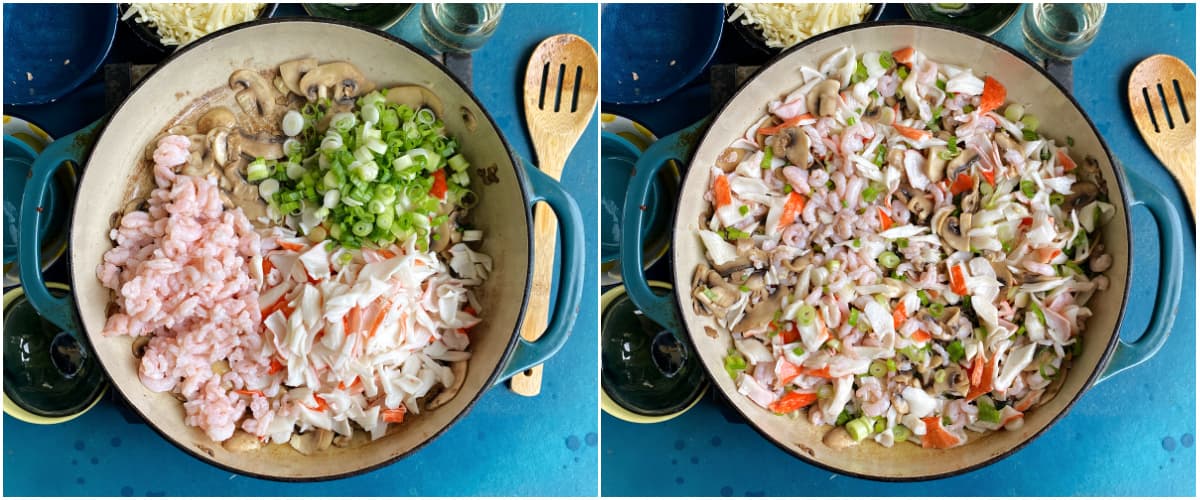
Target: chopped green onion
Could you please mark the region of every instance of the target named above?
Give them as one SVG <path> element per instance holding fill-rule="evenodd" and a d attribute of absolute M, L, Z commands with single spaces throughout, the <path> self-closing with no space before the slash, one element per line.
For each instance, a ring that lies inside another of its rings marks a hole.
<path fill-rule="evenodd" d="M 773 158 L 773 151 L 771 146 L 767 146 L 764 150 L 764 154 L 760 166 L 763 169 L 770 169 Z"/>
<path fill-rule="evenodd" d="M 790 184 L 785 184 L 783 190 L 785 194 L 790 194 L 793 190 Z"/>
<path fill-rule="evenodd" d="M 904 66 L 900 66 L 898 69 L 898 74 L 901 80 L 906 79 L 907 79 L 909 73 L 908 69 Z"/>
<path fill-rule="evenodd" d="M 748 214 L 749 210 L 749 207 L 745 205 L 741 205 L 738 210 L 740 214 L 740 215 L 744 216 Z"/>
<path fill-rule="evenodd" d="M 861 61 L 856 63 L 855 70 L 850 79 L 851 83 L 859 83 L 864 81 L 869 77 L 868 72 L 866 68 Z"/>
<path fill-rule="evenodd" d="M 881 96 L 877 90 L 871 90 L 869 93 L 869 97 L 873 100 L 877 99 Z"/>
<path fill-rule="evenodd" d="M 921 306 L 927 306 L 929 303 L 929 299 L 927 293 L 923 290 L 918 290 L 917 295 L 920 300 Z"/>
<path fill-rule="evenodd" d="M 908 238 L 899 238 L 895 240 L 898 249 L 904 249 L 908 247 L 909 243 L 907 239 Z"/>
<path fill-rule="evenodd" d="M 1039 306 L 1035 300 L 1030 300 L 1029 303 L 1030 308 L 1035 314 L 1041 324 L 1045 326 L 1046 322 L 1044 313 Z"/>
<path fill-rule="evenodd" d="M 1023 105 L 1018 103 L 1012 103 L 1007 106 L 1004 111 L 1004 117 L 1011 122 L 1019 122 L 1024 115 L 1025 110 Z"/>
<path fill-rule="evenodd" d="M 944 310 L 944 304 L 935 302 L 928 306 L 930 314 L 935 317 L 939 317 L 943 314 Z"/>
<path fill-rule="evenodd" d="M 899 257 L 894 253 L 890 251 L 885 251 L 880 254 L 878 258 L 879 264 L 885 268 L 892 269 L 898 266 L 900 262 Z"/>
<path fill-rule="evenodd" d="M 805 352 L 802 346 L 798 346 L 792 350 L 793 355 L 797 356 L 797 357 L 801 356 L 805 354 Z"/>
<path fill-rule="evenodd" d="M 882 52 L 879 58 L 879 62 L 880 66 L 886 70 L 895 67 L 895 61 L 891 52 Z"/>
<path fill-rule="evenodd" d="M 1040 158 L 1042 161 L 1046 161 L 1050 160 L 1051 156 L 1051 154 L 1049 148 L 1047 147 L 1048 148 L 1043 148 L 1040 153 Z"/>
<path fill-rule="evenodd" d="M 846 423 L 845 427 L 851 438 L 857 442 L 861 442 L 869 436 L 871 431 L 871 425 L 863 419 L 866 417 L 861 417 Z"/>
<path fill-rule="evenodd" d="M 1036 185 L 1033 180 L 1027 179 L 1020 181 L 1020 189 L 1023 194 L 1028 198 L 1033 198 L 1036 194 Z"/>
<path fill-rule="evenodd" d="M 1065 197 L 1060 193 L 1055 192 L 1049 195 L 1049 202 L 1053 205 L 1061 205 L 1065 201 Z"/>
<path fill-rule="evenodd" d="M 859 310 L 851 308 L 849 314 L 849 318 L 848 323 L 853 327 L 857 327 L 859 316 Z"/>
<path fill-rule="evenodd" d="M 911 431 L 903 425 L 897 425 L 892 428 L 893 435 L 896 442 L 903 442 L 908 440 L 911 435 Z"/>
<path fill-rule="evenodd" d="M 935 383 L 944 383 L 947 377 L 947 373 L 945 369 L 938 368 L 934 373 L 934 379 Z"/>
<path fill-rule="evenodd" d="M 859 248 L 861 245 L 861 241 L 859 238 L 855 238 L 852 242 L 852 246 L 855 248 Z"/>
<path fill-rule="evenodd" d="M 947 346 L 946 350 L 949 358 L 952 363 L 956 363 L 965 357 L 965 349 L 961 341 L 956 339 Z"/>
<path fill-rule="evenodd" d="M 808 326 L 812 325 L 816 318 L 816 310 L 812 305 L 804 304 L 799 309 L 796 314 L 796 322 L 803 326 Z"/>
<path fill-rule="evenodd" d="M 870 185 L 863 189 L 861 194 L 864 201 L 868 203 L 874 202 L 879 193 L 878 189 L 874 185 Z"/>
<path fill-rule="evenodd" d="M 1027 114 L 1020 119 L 1020 122 L 1024 125 L 1023 129 L 1035 132 L 1038 128 L 1040 124 L 1040 120 L 1036 116 L 1032 114 Z"/>
<path fill-rule="evenodd" d="M 1028 129 L 1023 129 L 1022 131 L 1023 139 L 1026 141 L 1034 141 L 1038 139 L 1038 136 L 1035 131 Z"/>
<path fill-rule="evenodd" d="M 1072 357 L 1077 357 L 1082 354 L 1082 337 L 1077 337 L 1074 344 L 1072 344 L 1071 351 Z"/>
<path fill-rule="evenodd" d="M 963 107 L 962 110 L 964 114 L 968 114 L 972 113 L 975 109 L 974 106 L 968 104 Z"/>
<path fill-rule="evenodd" d="M 249 182 L 256 182 L 265 179 L 270 176 L 270 171 L 267 166 L 264 159 L 258 158 L 248 165 L 246 177 Z"/>
<path fill-rule="evenodd" d="M 870 364 L 868 372 L 870 376 L 880 378 L 887 374 L 888 370 L 886 365 L 887 364 L 880 360 L 875 360 Z"/>
<path fill-rule="evenodd" d="M 1067 143 L 1069 147 L 1073 147 L 1075 145 L 1075 141 L 1073 137 L 1072 136 L 1068 136 L 1067 139 Z"/>
<path fill-rule="evenodd" d="M 847 118 L 846 122 L 848 126 L 852 126 L 856 124 L 856 119 L 852 116 Z"/>
<path fill-rule="evenodd" d="M 1000 422 L 1000 412 L 995 407 L 991 399 L 986 396 L 983 396 L 977 400 L 978 418 L 982 421 L 999 424 Z"/>
<path fill-rule="evenodd" d="M 731 378 L 736 379 L 737 373 L 747 368 L 747 363 L 740 353 L 734 349 L 731 349 L 724 359 L 724 367 Z"/>
<path fill-rule="evenodd" d="M 889 373 L 893 373 L 897 371 L 897 366 L 895 360 L 889 358 L 886 362 L 886 366 L 887 370 Z"/>
<path fill-rule="evenodd" d="M 881 144 L 877 149 L 873 162 L 878 166 L 882 166 L 885 161 L 886 151 L 885 147 Z"/>
<path fill-rule="evenodd" d="M 843 410 L 839 415 L 835 423 L 836 426 L 841 426 L 852 420 L 853 416 L 847 410 Z M 822 387 L 825 388 L 830 387 L 827 385 Z M 832 394 L 831 390 L 829 394 Z M 820 396 L 820 391 L 818 393 Z"/>

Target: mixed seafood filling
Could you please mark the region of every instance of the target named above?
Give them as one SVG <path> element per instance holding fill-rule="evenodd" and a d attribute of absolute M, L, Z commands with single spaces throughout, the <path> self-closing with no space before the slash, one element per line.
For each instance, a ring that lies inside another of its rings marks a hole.
<path fill-rule="evenodd" d="M 995 77 L 975 74 L 970 68 L 933 61 L 914 48 L 858 54 L 848 46 L 827 57 L 818 68 L 801 67 L 802 83 L 795 91 L 767 104 L 767 114 L 724 150 L 713 165 L 706 197 L 711 209 L 697 222 L 707 261 L 694 271 L 692 296 L 697 313 L 710 316 L 733 337 L 724 365 L 742 395 L 772 412 L 832 427 L 823 441 L 837 449 L 870 439 L 887 448 L 905 440 L 927 448 L 950 448 L 966 444 L 971 434 L 1022 427 L 1023 415 L 1054 396 L 1072 359 L 1081 353 L 1090 297 L 1110 285 L 1104 273 L 1113 262 L 1101 243 L 1101 228 L 1114 214 L 1097 161 L 1073 155 L 1074 138 L 1053 139 L 1041 134 L 1036 111 L 1006 100 L 1006 87 Z"/>
<path fill-rule="evenodd" d="M 379 89 L 349 62 L 297 59 L 263 72 L 243 68 L 230 75 L 227 89 L 191 106 L 145 149 L 146 184 L 137 184 L 110 234 L 115 244 L 96 271 L 100 282 L 115 294 L 103 335 L 137 337 L 133 345 L 142 383 L 151 391 L 172 393 L 183 402 L 183 419 L 232 451 L 252 450 L 269 442 L 286 443 L 305 455 L 377 439 L 398 428 L 409 416 L 447 404 L 463 386 L 470 356 L 470 330 L 480 323 L 483 311 L 474 291 L 490 274 L 492 259 L 474 249 L 484 235 L 464 221 L 477 199 L 469 187 L 468 162 L 444 126 L 440 99 L 427 88 L 411 85 Z"/>

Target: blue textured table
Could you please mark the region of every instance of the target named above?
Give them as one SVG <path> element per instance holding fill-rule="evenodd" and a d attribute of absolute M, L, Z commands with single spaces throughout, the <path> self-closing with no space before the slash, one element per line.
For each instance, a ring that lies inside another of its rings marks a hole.
<path fill-rule="evenodd" d="M 885 483 L 844 477 L 808 464 L 776 448 L 746 424 L 724 417 L 722 396 L 711 395 L 682 417 L 657 425 L 630 424 L 607 415 L 602 417 L 603 495 L 697 496 L 816 495 L 822 496 L 1135 495 L 1195 495 L 1196 348 L 1195 225 L 1183 208 L 1180 215 L 1190 227 L 1185 245 L 1184 287 L 1174 328 L 1165 347 L 1152 360 L 1086 392 L 1068 415 L 1023 450 L 989 467 L 950 479 L 913 483 Z M 1170 176 L 1144 144 L 1131 119 L 1125 97 L 1128 74 L 1141 59 L 1157 53 L 1175 54 L 1195 69 L 1196 5 L 1110 5 L 1097 41 L 1074 65 L 1075 95 L 1123 164 L 1162 188 L 1179 207 L 1187 207 Z M 1133 211 L 1134 244 L 1133 283 L 1122 337 L 1131 341 L 1147 323 L 1156 288 L 1158 240 L 1151 217 L 1141 208 Z M 691 123 L 711 110 L 705 82 L 698 81 L 675 97 L 650 106 L 604 106 L 604 110 L 640 119 L 661 136 Z M 995 36 L 1000 41 L 1023 50 L 1018 17 Z M 902 17 L 903 7 L 891 4 L 885 17 Z"/>
<path fill-rule="evenodd" d="M 520 397 L 500 386 L 489 391 L 465 418 L 428 446 L 396 464 L 353 478 L 321 483 L 277 483 L 238 476 L 206 464 L 172 446 L 145 425 L 127 423 L 115 403 L 107 399 L 77 420 L 54 426 L 36 426 L 4 416 L 4 494 L 12 495 L 90 496 L 331 495 L 447 495 L 592 496 L 597 490 L 596 344 L 597 254 L 590 254 L 585 272 L 584 297 L 573 335 L 565 348 L 546 365 L 541 395 L 533 398 Z M 525 62 L 540 39 L 559 33 L 576 33 L 597 45 L 596 4 L 554 5 L 508 5 L 494 37 L 474 56 L 475 91 L 520 156 L 535 158 L 524 124 L 521 96 Z M 33 120 L 57 136 L 80 127 L 103 113 L 103 93 L 93 83 L 57 104 L 34 107 L 5 107 L 5 112 Z M 576 198 L 585 221 L 597 220 L 597 117 L 568 161 L 561 181 Z M 424 48 L 416 9 L 389 31 Z M 302 13 L 296 5 L 281 6 L 277 16 Z M 594 230 L 587 235 L 587 248 L 599 248 Z M 120 42 L 110 59 L 122 57 Z"/>

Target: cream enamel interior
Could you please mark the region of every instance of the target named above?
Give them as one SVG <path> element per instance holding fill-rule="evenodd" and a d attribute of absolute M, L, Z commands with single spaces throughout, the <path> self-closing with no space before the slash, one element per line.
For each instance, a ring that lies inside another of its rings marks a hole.
<path fill-rule="evenodd" d="M 498 130 L 472 98 L 442 68 L 408 48 L 376 34 L 342 25 L 309 21 L 287 21 L 253 25 L 198 42 L 150 76 L 117 111 L 95 145 L 80 186 L 71 239 L 72 276 L 84 328 L 115 386 L 143 416 L 170 438 L 191 451 L 227 467 L 247 473 L 286 479 L 329 477 L 363 470 L 405 454 L 442 431 L 486 388 L 493 374 L 500 368 L 517 329 L 527 287 L 529 260 L 528 214 L 516 168 Z M 471 163 L 471 186 L 481 201 L 471 212 L 470 220 L 486 234 L 481 250 L 494 259 L 494 272 L 476 292 L 483 306 L 483 322 L 472 331 L 472 357 L 464 387 L 450 403 L 433 411 L 414 416 L 386 437 L 362 447 L 350 449 L 331 448 L 326 454 L 305 457 L 285 445 L 268 447 L 255 452 L 231 453 L 207 438 L 199 429 L 185 425 L 183 405 L 169 394 L 149 392 L 138 379 L 138 363 L 131 353 L 131 337 L 111 338 L 101 337 L 110 295 L 95 276 L 95 269 L 112 245 L 108 237 L 112 216 L 126 202 L 124 193 L 133 178 L 149 173 L 133 171 L 143 150 L 166 123 L 202 94 L 226 85 L 230 73 L 241 68 L 263 69 L 307 55 L 325 62 L 339 60 L 351 62 L 380 87 L 414 82 L 429 87 L 443 100 L 448 130 L 461 141 L 463 153 Z M 493 166 L 498 182 L 486 185 L 476 171 Z M 464 110 L 473 116 L 473 132 L 464 123 Z"/>
<path fill-rule="evenodd" d="M 821 39 L 785 55 L 751 79 L 714 120 L 695 153 L 682 188 L 672 241 L 674 273 L 676 280 L 689 282 L 697 265 L 704 262 L 703 247 L 697 234 L 699 214 L 706 209 L 705 193 L 711 182 L 710 170 L 718 154 L 765 113 L 767 103 L 800 86 L 800 65 L 816 68 L 823 59 L 844 46 L 853 46 L 858 53 L 916 47 L 934 61 L 973 68 L 978 76 L 991 75 L 1007 86 L 1009 100 L 1026 104 L 1026 109 L 1042 118 L 1039 132 L 1064 143 L 1068 135 L 1074 138 L 1076 159 L 1088 156 L 1098 159 L 1107 184 L 1109 198 L 1118 211 L 1104 230 L 1103 243 L 1115 262 L 1107 274 L 1111 283 L 1109 289 L 1093 297 L 1089 305 L 1096 315 L 1088 320 L 1082 356 L 1069 371 L 1061 391 L 1051 401 L 1027 414 L 1022 430 L 997 432 L 983 436 L 972 434 L 968 445 L 950 450 L 928 450 L 907 444 L 888 449 L 871 442 L 838 451 L 821 444 L 824 432 L 830 429 L 772 414 L 738 393 L 734 381 L 724 374 L 723 357 L 731 346 L 730 334 L 719 330 L 710 318 L 694 314 L 690 287 L 676 287 L 686 327 L 709 373 L 714 375 L 716 385 L 758 429 L 792 453 L 848 473 L 885 479 L 909 479 L 948 474 L 980 464 L 1013 450 L 1049 425 L 1085 387 L 1115 339 L 1128 280 L 1129 255 L 1126 207 L 1111 160 L 1085 117 L 1057 87 L 1025 61 L 1001 49 L 964 34 L 940 28 L 904 25 L 878 25 L 862 27 Z M 719 332 L 715 338 L 705 332 L 710 330 Z"/>

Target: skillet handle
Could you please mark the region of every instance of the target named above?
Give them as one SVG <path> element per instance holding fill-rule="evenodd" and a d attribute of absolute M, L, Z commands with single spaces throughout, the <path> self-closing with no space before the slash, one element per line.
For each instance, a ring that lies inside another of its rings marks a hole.
<path fill-rule="evenodd" d="M 562 264 L 558 276 L 557 299 L 551 310 L 549 323 L 542 337 L 531 342 L 519 337 L 516 348 L 496 380 L 496 385 L 534 366 L 542 364 L 554 355 L 566 344 L 576 319 L 582 296 L 585 258 L 584 225 L 580 211 L 575 201 L 558 182 L 543 173 L 535 166 L 523 161 L 530 188 L 528 199 L 530 209 L 539 201 L 545 201 L 554 212 L 559 221 L 558 225 L 562 241 Z M 536 256 L 536 258 L 553 258 L 553 256 Z"/>
<path fill-rule="evenodd" d="M 20 277 L 27 297 L 39 314 L 84 344 L 74 306 L 68 297 L 55 297 L 48 289 L 41 273 L 41 244 L 43 235 L 39 231 L 41 218 L 50 214 L 43 214 L 41 204 L 58 169 L 69 161 L 81 166 L 94 142 L 94 134 L 98 129 L 101 122 L 97 121 L 80 130 L 52 142 L 35 160 L 22 197 L 19 224 L 18 261 Z M 75 193 L 68 193 L 72 198 Z"/>
<path fill-rule="evenodd" d="M 1177 209 L 1161 191 L 1134 171 L 1125 169 L 1131 188 L 1130 207 L 1140 205 L 1146 207 L 1156 222 L 1160 238 L 1160 280 L 1159 292 L 1151 313 L 1149 325 L 1139 339 L 1129 343 L 1119 340 L 1110 361 L 1096 382 L 1098 384 L 1119 373 L 1142 363 L 1154 356 L 1167 340 L 1178 310 L 1183 276 L 1183 242 L 1184 232 Z"/>
<path fill-rule="evenodd" d="M 651 145 L 639 158 L 635 167 L 635 174 L 628 186 L 623 207 L 620 248 L 620 259 L 624 286 L 632 301 L 645 315 L 668 331 L 682 332 L 675 302 L 669 292 L 665 295 L 657 295 L 651 290 L 644 273 L 643 208 L 647 203 L 653 183 L 658 177 L 659 171 L 673 160 L 686 165 L 702 129 L 707 125 L 708 117 L 688 127 L 660 139 Z"/>

